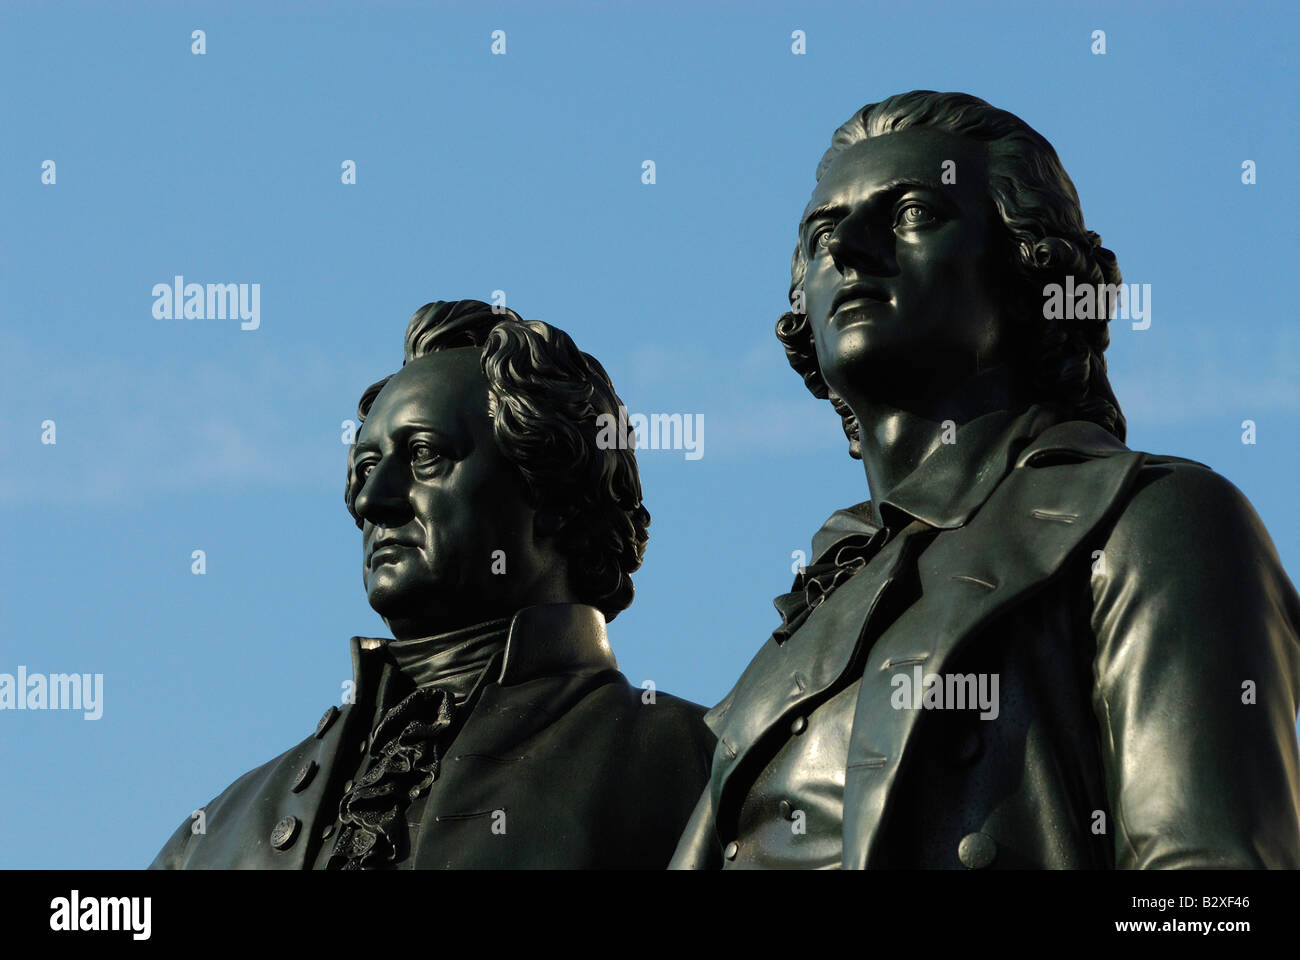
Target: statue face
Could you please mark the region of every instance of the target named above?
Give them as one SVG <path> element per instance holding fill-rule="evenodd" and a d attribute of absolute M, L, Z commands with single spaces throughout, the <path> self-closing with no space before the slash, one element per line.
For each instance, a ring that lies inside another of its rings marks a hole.
<path fill-rule="evenodd" d="M 354 506 L 363 523 L 363 577 L 370 605 L 385 619 L 398 639 L 421 637 L 512 614 L 527 603 L 527 586 L 545 561 L 534 542 L 534 510 L 526 503 L 524 480 L 495 444 L 487 411 L 487 385 L 480 368 L 480 348 L 470 347 L 438 352 L 409 362 L 383 387 L 358 435 L 354 461 L 362 483 Z M 494 574 L 494 551 L 504 551 L 504 575 L 499 554 Z"/>
<path fill-rule="evenodd" d="M 1006 338 L 1004 308 L 1008 301 L 1006 255 L 999 242 L 997 213 L 986 193 L 987 168 L 982 145 L 946 132 L 917 128 L 865 140 L 842 152 L 819 181 L 801 225 L 800 240 L 809 262 L 803 291 L 818 358 L 826 383 L 857 411 L 861 402 L 918 400 L 931 402 L 961 380 L 1002 360 Z M 944 183 L 945 160 L 955 162 L 955 182 Z"/>

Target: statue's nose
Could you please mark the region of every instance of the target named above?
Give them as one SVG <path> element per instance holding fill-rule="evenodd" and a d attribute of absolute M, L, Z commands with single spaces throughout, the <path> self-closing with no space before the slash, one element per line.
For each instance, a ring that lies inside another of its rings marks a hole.
<path fill-rule="evenodd" d="M 409 515 L 410 509 L 401 480 L 398 465 L 390 460 L 384 459 L 372 469 L 356 498 L 355 507 L 358 516 L 378 526 L 390 527 L 401 525 Z"/>

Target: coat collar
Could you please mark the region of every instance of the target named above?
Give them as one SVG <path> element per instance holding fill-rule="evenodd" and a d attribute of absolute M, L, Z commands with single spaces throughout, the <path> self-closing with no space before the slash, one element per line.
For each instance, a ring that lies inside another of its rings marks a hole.
<path fill-rule="evenodd" d="M 953 530 L 966 524 L 1040 435 L 1058 423 L 1058 416 L 1049 406 L 1036 404 L 1023 411 L 995 411 L 964 424 L 958 435 L 958 442 L 939 446 L 881 502 L 881 515 L 887 525 L 898 530 L 912 520 L 919 520 L 936 529 Z M 873 518 L 871 500 L 834 513 L 813 539 L 813 562 L 817 562 L 844 538 L 861 533 L 871 534 L 880 528 Z M 1072 434 L 1060 438 L 1065 444 L 1083 439 Z"/>
<path fill-rule="evenodd" d="M 557 603 L 531 606 L 520 610 L 512 621 L 505 648 L 498 683 L 505 687 L 541 677 L 562 674 L 592 674 L 605 670 L 617 670 L 617 662 L 609 644 L 604 616 L 597 608 L 584 604 Z"/>
<path fill-rule="evenodd" d="M 520 684 L 536 678 L 561 674 L 593 674 L 606 670 L 617 670 L 617 662 L 609 644 L 604 615 L 596 608 L 586 604 L 556 603 L 530 606 L 518 611 L 511 620 L 499 670 L 492 679 L 502 686 Z M 361 691 L 376 681 L 382 664 L 392 660 L 388 638 L 353 637 L 350 641 L 356 687 Z"/>

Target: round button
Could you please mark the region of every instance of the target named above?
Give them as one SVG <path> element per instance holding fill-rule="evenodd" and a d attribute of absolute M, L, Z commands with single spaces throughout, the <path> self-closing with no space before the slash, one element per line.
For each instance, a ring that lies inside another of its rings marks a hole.
<path fill-rule="evenodd" d="M 299 821 L 296 817 L 290 815 L 282 818 L 275 825 L 270 836 L 271 845 L 278 850 L 284 850 L 292 844 L 298 833 Z"/>
<path fill-rule="evenodd" d="M 738 854 L 739 846 L 735 840 L 727 844 L 723 852 L 724 858 L 728 860 L 734 860 Z"/>
<path fill-rule="evenodd" d="M 295 793 L 301 792 L 310 783 L 318 769 L 317 763 L 313 760 L 309 760 L 306 764 L 300 767 L 291 786 L 291 791 Z"/>
<path fill-rule="evenodd" d="M 793 814 L 793 808 L 789 801 L 784 799 L 779 802 L 778 807 L 781 818 L 788 820 L 792 818 Z"/>
<path fill-rule="evenodd" d="M 996 845 L 993 839 L 985 833 L 970 833 L 961 840 L 958 849 L 958 857 L 963 866 L 969 869 L 982 869 L 988 867 L 994 860 L 996 856 Z"/>
<path fill-rule="evenodd" d="M 335 828 L 333 824 L 327 824 L 322 833 L 322 838 L 327 839 L 333 835 Z"/>
<path fill-rule="evenodd" d="M 315 736 L 320 739 L 334 722 L 339 713 L 337 707 L 331 705 L 325 712 L 320 719 L 316 727 Z"/>
<path fill-rule="evenodd" d="M 353 786 L 353 781 L 348 779 L 343 786 L 344 793 L 350 792 Z"/>
<path fill-rule="evenodd" d="M 805 717 L 799 715 L 791 724 L 791 733 L 797 736 L 801 734 L 807 729 L 807 721 Z"/>
<path fill-rule="evenodd" d="M 363 738 L 360 742 L 359 747 L 359 752 L 363 754 L 366 752 L 367 746 L 367 740 Z"/>

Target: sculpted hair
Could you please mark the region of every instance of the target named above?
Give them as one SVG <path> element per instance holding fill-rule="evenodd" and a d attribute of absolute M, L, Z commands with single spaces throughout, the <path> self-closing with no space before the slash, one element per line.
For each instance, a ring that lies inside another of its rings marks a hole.
<path fill-rule="evenodd" d="M 600 608 L 608 621 L 631 604 L 634 591 L 631 574 L 640 567 L 648 539 L 649 513 L 643 505 L 633 430 L 628 426 L 615 449 L 601 449 L 596 440 L 605 414 L 617 425 L 621 403 L 604 368 L 595 358 L 579 350 L 566 332 L 542 322 L 527 322 L 511 310 L 472 300 L 427 303 L 412 316 L 405 335 L 404 363 L 441 350 L 470 346 L 482 347 L 481 366 L 488 385 L 488 410 L 497 447 L 522 474 L 532 507 L 553 509 L 566 520 L 556 535 L 558 547 L 569 561 L 572 585 L 580 601 Z M 360 490 L 353 447 L 349 449 L 345 501 L 359 528 L 363 526 L 354 504 Z M 388 377 L 368 387 L 358 403 L 357 418 L 363 423 Z"/>
<path fill-rule="evenodd" d="M 1043 288 L 1073 275 L 1075 284 L 1121 284 L 1121 274 L 1114 253 L 1101 245 L 1100 235 L 1086 229 L 1077 192 L 1050 143 L 1018 117 L 967 94 L 912 91 L 865 106 L 836 131 L 816 170 L 818 182 L 841 152 L 859 142 L 915 126 L 940 130 L 985 143 L 988 164 L 988 192 L 1003 224 L 1008 264 L 1020 290 L 1010 307 L 1024 334 L 1021 354 L 1027 379 L 1039 400 L 1056 404 L 1067 418 L 1095 422 L 1123 441 L 1127 425 L 1107 378 L 1104 353 L 1109 343 L 1108 315 L 1097 319 L 1045 319 Z M 806 313 L 787 312 L 777 321 L 776 332 L 791 365 L 814 395 L 829 400 L 841 417 L 853 457 L 860 458 L 858 424 L 847 404 L 832 392 L 822 378 Z M 790 303 L 800 296 L 808 263 L 802 247 L 797 241 L 791 265 Z"/>

